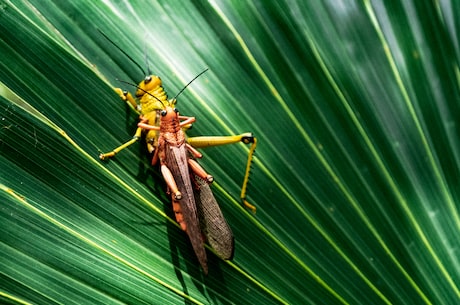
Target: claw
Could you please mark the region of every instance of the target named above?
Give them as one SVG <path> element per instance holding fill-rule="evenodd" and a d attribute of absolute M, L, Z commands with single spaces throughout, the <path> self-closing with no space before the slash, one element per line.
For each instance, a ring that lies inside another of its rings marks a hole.
<path fill-rule="evenodd" d="M 245 144 L 254 143 L 254 137 L 251 132 L 249 135 L 246 135 L 242 136 L 241 141 Z"/>
<path fill-rule="evenodd" d="M 113 152 L 105 153 L 106 154 L 102 153 L 99 156 L 100 161 L 101 160 L 105 160 L 109 158 L 111 158 L 115 156 L 115 152 L 111 151 Z"/>

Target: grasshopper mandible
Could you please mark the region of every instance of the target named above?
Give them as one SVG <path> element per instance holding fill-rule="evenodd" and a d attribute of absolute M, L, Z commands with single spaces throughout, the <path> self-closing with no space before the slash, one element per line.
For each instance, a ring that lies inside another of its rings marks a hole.
<path fill-rule="evenodd" d="M 115 90 L 119 96 L 140 114 L 140 122 L 133 138 L 110 152 L 99 155 L 101 160 L 113 157 L 122 150 L 138 141 L 144 135 L 148 151 L 152 156 L 153 166 L 160 160 L 160 170 L 167 184 L 172 200 L 176 220 L 188 235 L 200 263 L 206 274 L 208 270 L 203 235 L 211 246 L 222 259 L 229 259 L 233 258 L 234 246 L 233 235 L 214 197 L 209 185 L 213 181 L 213 177 L 205 172 L 195 159 L 203 156 L 194 148 L 199 148 L 243 142 L 247 144 L 251 143 L 240 199 L 246 207 L 255 211 L 255 207 L 248 203 L 245 199 L 246 190 L 252 158 L 256 145 L 256 138 L 249 133 L 234 136 L 186 138 L 184 131 L 196 120 L 192 117 L 179 116 L 175 106 L 177 97 L 191 82 L 186 85 L 173 99 L 169 100 L 163 88 L 161 80 L 158 76 L 148 75 L 137 87 L 136 96 L 139 100 L 139 106 L 130 93 L 117 88 Z M 133 59 L 102 33 L 106 38 L 135 63 Z M 195 77 L 192 81 L 204 72 Z"/>

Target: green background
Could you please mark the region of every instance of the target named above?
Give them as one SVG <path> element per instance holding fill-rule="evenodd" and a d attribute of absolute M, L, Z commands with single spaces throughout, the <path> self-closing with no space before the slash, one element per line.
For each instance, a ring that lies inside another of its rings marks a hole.
<path fill-rule="evenodd" d="M 460 178 L 459 1 L 325 1 L 46 1 L 0 1 L 0 125 L 0 301 L 6 303 L 65 304 L 456 304 L 460 299 L 459 227 Z M 225 263 L 209 251 L 209 276 L 203 274 L 186 237 L 170 217 L 171 209 L 160 175 L 151 168 L 140 144 L 129 148 L 107 163 L 98 161 L 98 153 L 109 151 L 132 136 L 136 127 L 136 117 L 111 88 L 122 86 L 116 79 L 138 83 L 145 75 L 97 31 L 102 31 L 146 69 L 146 54 L 151 71 L 162 78 L 166 90 L 173 97 L 185 84 L 204 69 L 210 70 L 191 84 L 177 100 L 181 113 L 198 119 L 189 135 L 229 135 L 252 131 L 259 138 L 247 199 L 258 208 L 255 215 L 241 207 L 238 199 L 248 150 L 244 144 L 206 149 L 201 164 L 217 179 L 213 191 L 237 239 L 234 261 Z"/>

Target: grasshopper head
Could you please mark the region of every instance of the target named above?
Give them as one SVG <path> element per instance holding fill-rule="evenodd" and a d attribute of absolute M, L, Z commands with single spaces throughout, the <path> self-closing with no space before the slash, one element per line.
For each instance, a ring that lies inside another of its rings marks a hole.
<path fill-rule="evenodd" d="M 142 113 L 145 114 L 163 109 L 168 103 L 167 97 L 166 93 L 163 88 L 161 79 L 157 76 L 153 75 L 149 75 L 142 81 L 141 81 L 137 87 L 136 95 L 139 99 L 140 105 L 141 105 Z"/>
<path fill-rule="evenodd" d="M 153 75 L 148 75 L 150 76 L 146 76 L 144 80 L 143 80 L 139 83 L 138 88 L 136 92 L 136 96 L 139 98 L 141 97 L 147 92 L 155 91 L 162 87 L 162 82 L 160 78 L 160 77 Z"/>
<path fill-rule="evenodd" d="M 170 106 L 166 106 L 160 113 L 163 118 L 167 120 L 173 120 L 177 118 L 179 114 L 179 113 L 178 109 L 174 108 Z"/>

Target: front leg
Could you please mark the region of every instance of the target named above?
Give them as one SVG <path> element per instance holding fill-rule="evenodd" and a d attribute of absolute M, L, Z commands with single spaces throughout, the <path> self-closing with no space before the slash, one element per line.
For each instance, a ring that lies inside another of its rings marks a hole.
<path fill-rule="evenodd" d="M 195 117 L 179 116 L 178 115 L 179 120 L 184 120 L 180 122 L 181 129 L 182 128 L 188 129 L 192 126 L 190 125 L 196 121 Z"/>
<path fill-rule="evenodd" d="M 143 129 L 139 128 L 136 131 L 136 132 L 132 139 L 125 143 L 117 147 L 110 152 L 106 153 L 101 153 L 99 156 L 100 160 L 105 160 L 109 158 L 113 157 L 119 152 L 124 149 L 133 144 L 139 140 L 141 136 L 142 130 Z"/>
<path fill-rule="evenodd" d="M 138 105 L 133 97 L 130 92 L 122 90 L 123 89 L 118 88 L 114 88 L 115 92 L 119 95 L 122 100 L 128 104 L 128 106 L 134 110 L 139 114 L 140 114 L 140 105 Z"/>
<path fill-rule="evenodd" d="M 195 117 L 189 117 L 179 116 L 180 119 L 185 119 L 185 120 L 180 122 L 180 127 L 183 128 L 188 128 L 190 124 L 191 124 L 196 121 Z M 161 127 L 157 126 L 148 124 L 144 122 L 140 122 L 139 124 L 138 122 L 138 127 L 148 130 L 155 130 L 159 131 Z"/>
<path fill-rule="evenodd" d="M 141 123 L 138 123 L 138 127 L 146 130 L 154 130 L 158 131 L 160 130 L 160 126 L 151 125 L 143 122 L 139 122 Z"/>

